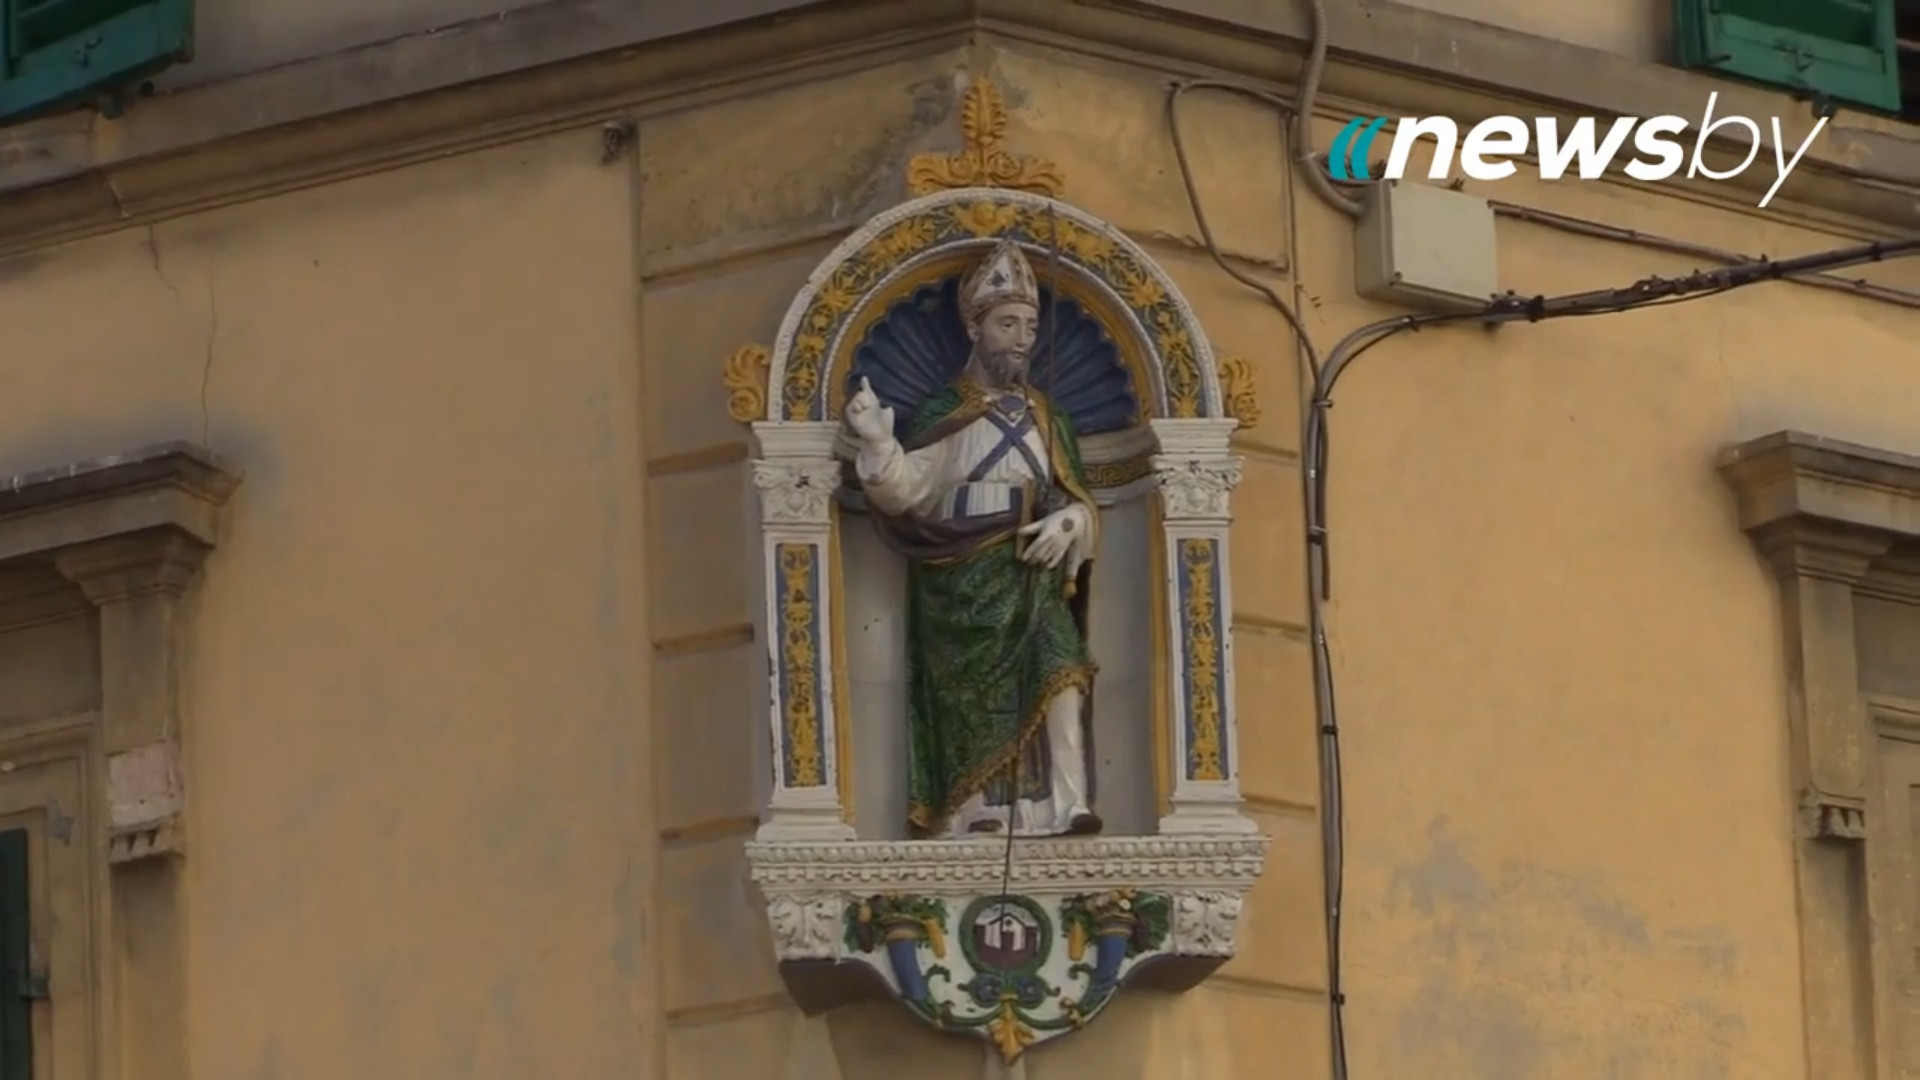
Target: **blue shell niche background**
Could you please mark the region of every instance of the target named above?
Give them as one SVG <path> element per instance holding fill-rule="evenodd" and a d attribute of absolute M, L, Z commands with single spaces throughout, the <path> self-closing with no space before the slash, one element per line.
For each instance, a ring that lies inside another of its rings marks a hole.
<path fill-rule="evenodd" d="M 958 277 L 921 287 L 889 307 L 856 349 L 846 382 L 849 396 L 865 377 L 881 401 L 895 410 L 896 433 L 902 435 L 915 409 L 928 394 L 947 385 L 960 374 L 969 357 L 971 345 L 963 323 L 958 300 Z M 1115 345 L 1097 321 L 1077 302 L 1063 295 L 1056 304 L 1050 289 L 1041 288 L 1041 317 L 1032 366 L 1032 384 L 1071 416 L 1077 432 L 1083 436 L 1126 429 L 1139 413 L 1137 396 Z"/>

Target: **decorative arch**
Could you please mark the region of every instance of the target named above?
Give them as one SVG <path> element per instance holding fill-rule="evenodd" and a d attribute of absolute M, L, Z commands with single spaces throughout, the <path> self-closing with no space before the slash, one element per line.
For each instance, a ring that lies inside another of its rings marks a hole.
<path fill-rule="evenodd" d="M 1026 250 L 1042 283 L 1098 323 L 1111 337 L 1147 419 L 1219 419 L 1227 416 L 1214 354 L 1189 304 L 1169 276 L 1139 246 L 1114 227 L 1060 200 L 1026 192 L 985 187 L 937 191 L 884 212 L 845 240 L 820 264 L 789 308 L 771 352 L 764 419 L 779 422 L 831 421 L 845 400 L 847 377 L 869 332 L 897 303 L 959 274 L 999 240 L 1012 238 Z"/>
<path fill-rule="evenodd" d="M 1154 559 L 1162 569 L 1151 588 L 1156 665 L 1155 739 L 1163 831 L 1240 833 L 1251 827 L 1240 813 L 1231 645 L 1230 498 L 1241 471 L 1228 439 L 1250 407 L 1247 364 L 1218 364 L 1187 300 L 1147 254 L 1114 227 L 1048 195 L 1005 189 L 961 188 L 930 193 L 881 214 L 838 246 L 817 268 L 791 304 L 772 349 L 745 348 L 728 363 L 729 409 L 752 423 L 761 454 L 753 466 L 760 497 L 775 783 L 765 835 L 841 842 L 852 838 L 851 736 L 840 547 L 840 506 L 846 447 L 839 420 L 850 380 L 891 347 L 895 361 L 920 350 L 888 339 L 912 331 L 918 305 L 950 305 L 949 284 L 1002 239 L 1012 238 L 1029 252 L 1042 285 L 1059 293 L 1056 315 L 1088 333 L 1086 379 L 1129 384 L 1122 399 L 1133 412 L 1118 430 L 1083 441 L 1090 482 L 1104 505 L 1155 491 Z M 937 374 L 894 370 L 873 383 L 903 406 Z M 1088 410 L 1117 398 L 1088 393 Z M 955 361 L 924 356 L 915 362 L 932 368 Z"/>

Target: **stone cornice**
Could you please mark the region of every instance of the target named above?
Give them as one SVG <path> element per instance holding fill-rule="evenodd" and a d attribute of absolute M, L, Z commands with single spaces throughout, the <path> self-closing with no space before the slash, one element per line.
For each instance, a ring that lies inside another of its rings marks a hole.
<path fill-rule="evenodd" d="M 1859 536 L 1861 544 L 1901 542 L 1920 536 L 1920 457 L 1867 447 L 1800 432 L 1783 431 L 1728 449 L 1720 459 L 1720 471 L 1736 493 L 1741 528 L 1756 533 L 1795 523 L 1833 533 Z"/>
<path fill-rule="evenodd" d="M 814 18 L 752 21 L 723 31 L 648 45 L 634 40 L 652 32 L 638 5 L 622 0 L 552 0 L 428 35 L 409 36 L 142 100 L 112 123 L 82 115 L 0 132 L 0 257 L 112 229 L 570 128 L 678 109 L 821 77 L 965 41 L 963 0 L 838 5 Z"/>
<path fill-rule="evenodd" d="M 1306 27 L 1302 5 L 1225 0 L 932 0 L 825 3 L 798 14 L 660 42 L 659 18 L 624 0 L 552 0 L 494 18 L 315 58 L 142 101 L 119 122 L 80 114 L 0 132 L 0 256 L 123 226 L 556 130 L 698 104 L 964 43 L 981 33 L 1044 43 L 1173 72 L 1232 74 L 1258 85 L 1279 87 L 1297 75 Z M 1786 116 L 1793 141 L 1811 118 L 1780 94 L 1388 2 L 1328 5 L 1334 59 L 1322 84 L 1329 111 L 1342 104 L 1472 118 L 1524 108 L 1545 113 L 1639 115 L 1697 110 L 1711 90 L 1730 113 Z M 1780 197 L 1820 213 L 1908 228 L 1919 218 L 1920 146 L 1883 131 L 1840 131 L 1808 155 Z M 1689 190 L 1683 180 L 1664 187 L 1748 207 L 1758 200 L 1736 181 Z"/>
<path fill-rule="evenodd" d="M 0 561 L 107 541 L 139 534 L 166 533 L 209 548 L 217 542 L 219 511 L 240 480 L 208 452 L 189 443 L 174 442 L 58 468 L 0 478 Z"/>

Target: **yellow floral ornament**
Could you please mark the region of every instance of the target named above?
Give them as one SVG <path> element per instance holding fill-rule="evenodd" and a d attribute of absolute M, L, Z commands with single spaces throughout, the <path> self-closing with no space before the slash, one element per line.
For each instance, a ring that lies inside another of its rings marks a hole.
<path fill-rule="evenodd" d="M 1037 157 L 1011 154 L 1003 146 L 1008 119 L 1001 93 L 993 83 L 984 79 L 974 82 L 963 97 L 961 121 L 964 146 L 959 152 L 918 155 L 909 161 L 907 175 L 909 191 L 920 197 L 937 191 L 977 187 L 999 187 L 1058 198 L 1064 188 L 1063 176 L 1056 164 Z"/>
<path fill-rule="evenodd" d="M 762 345 L 750 344 L 739 348 L 726 361 L 723 372 L 723 384 L 728 392 L 728 408 L 730 416 L 738 423 L 750 423 L 765 417 L 767 408 L 767 384 L 771 354 L 771 350 Z"/>
<path fill-rule="evenodd" d="M 1232 356 L 1221 359 L 1218 364 L 1223 402 L 1227 413 L 1239 421 L 1242 429 L 1255 427 L 1260 419 L 1261 412 L 1256 390 L 1254 367 L 1245 357 Z"/>

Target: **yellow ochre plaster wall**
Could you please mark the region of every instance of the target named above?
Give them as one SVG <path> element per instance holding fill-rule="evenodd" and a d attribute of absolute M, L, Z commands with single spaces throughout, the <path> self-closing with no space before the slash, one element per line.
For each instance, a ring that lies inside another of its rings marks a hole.
<path fill-rule="evenodd" d="M 601 169 L 595 133 L 569 134 L 120 233 L 6 263 L 0 297 L 7 467 L 38 467 L 175 437 L 201 438 L 248 470 L 214 571 L 195 592 L 184 699 L 191 797 L 188 1027 L 193 1077 L 630 1076 L 656 1042 L 647 642 L 628 182 L 623 171 Z"/>
<path fill-rule="evenodd" d="M 199 438 L 247 470 L 188 622 L 191 1075 L 209 1080 L 324 1080 L 355 1075 L 977 1080 L 981 1048 L 936 1037 L 883 1003 L 803 1019 L 786 999 L 741 849 L 759 809 L 749 445 L 727 412 L 720 363 L 739 344 L 769 340 L 788 301 L 838 237 L 901 197 L 907 158 L 956 145 L 958 95 L 971 78 L 994 78 L 1009 105 L 1008 147 L 1058 164 L 1069 200 L 1125 229 L 1169 269 L 1222 353 L 1254 364 L 1263 417 L 1235 440 L 1246 461 L 1232 537 L 1243 790 L 1273 849 L 1242 924 L 1239 957 L 1189 995 L 1126 994 L 1091 1029 L 1033 1052 L 1029 1080 L 1328 1076 L 1318 772 L 1305 620 L 1295 347 L 1284 320 L 1202 251 L 1167 136 L 1163 74 L 1024 42 L 980 41 L 642 117 L 633 147 L 607 161 L 595 125 L 137 228 L 0 262 L 0 464 L 15 472 L 176 437 Z M 1341 385 L 1333 415 L 1331 640 L 1345 755 L 1347 1045 L 1355 1077 L 1805 1078 L 1777 599 L 1711 466 L 1721 446 L 1786 426 L 1913 452 L 1915 312 L 1845 294 L 1774 284 L 1674 308 L 1532 326 L 1425 331 L 1372 350 Z M 1392 310 L 1353 297 L 1349 222 L 1293 183 L 1280 118 L 1258 102 L 1196 92 L 1181 107 L 1200 192 L 1227 259 L 1297 303 L 1320 344 Z M 1850 242 L 1848 229 L 1612 185 L 1511 181 L 1501 199 L 1746 252 L 1796 253 Z M 1696 260 L 1502 220 L 1501 282 L 1523 293 L 1563 293 L 1691 270 Z"/>

